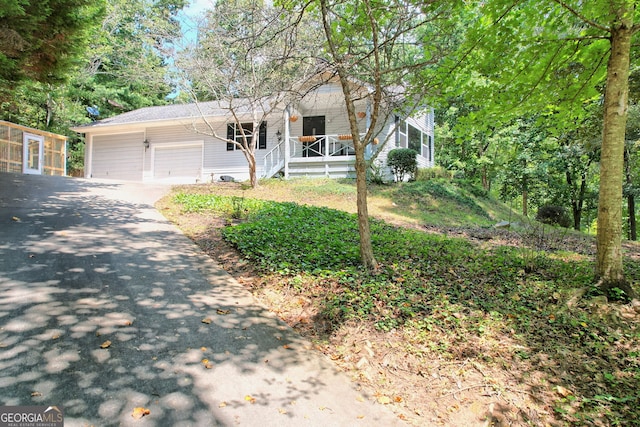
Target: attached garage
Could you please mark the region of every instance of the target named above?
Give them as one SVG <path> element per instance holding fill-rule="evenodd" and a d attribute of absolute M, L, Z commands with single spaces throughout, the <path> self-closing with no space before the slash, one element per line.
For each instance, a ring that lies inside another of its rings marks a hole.
<path fill-rule="evenodd" d="M 203 166 L 203 142 L 198 143 L 184 143 L 180 145 L 163 146 L 161 145 L 153 147 L 153 158 L 152 162 L 153 166 L 153 180 L 177 182 L 194 183 L 201 178 Z"/>
<path fill-rule="evenodd" d="M 143 165 L 144 147 L 142 141 L 144 141 L 144 133 L 130 133 L 126 134 L 103 136 L 95 136 L 92 141 L 91 160 L 91 177 L 98 178 L 137 181 L 141 181 L 143 176 Z"/>

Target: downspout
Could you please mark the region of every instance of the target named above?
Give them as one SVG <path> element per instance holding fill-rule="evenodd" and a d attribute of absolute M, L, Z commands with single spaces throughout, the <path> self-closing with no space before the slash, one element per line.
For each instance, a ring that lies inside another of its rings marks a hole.
<path fill-rule="evenodd" d="M 290 151 L 290 106 L 286 106 L 284 113 L 284 127 L 283 125 L 284 131 L 284 178 L 287 179 L 289 178 L 289 173 Z"/>
<path fill-rule="evenodd" d="M 85 169 L 84 174 L 85 178 L 92 178 L 92 163 L 93 141 L 93 135 L 88 133 L 88 141 L 85 137 Z"/>

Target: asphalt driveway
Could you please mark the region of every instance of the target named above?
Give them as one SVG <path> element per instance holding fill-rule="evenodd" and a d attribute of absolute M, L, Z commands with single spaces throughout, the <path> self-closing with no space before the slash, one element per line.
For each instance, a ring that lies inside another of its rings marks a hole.
<path fill-rule="evenodd" d="M 392 425 L 401 423 L 387 408 L 374 403 L 305 341 L 253 300 L 250 294 L 153 209 L 152 205 L 169 187 L 0 173 L 0 405 L 58 405 L 64 408 L 66 426 L 216 426 L 313 426 Z M 131 416 L 135 407 L 149 408 L 150 413 L 139 420 Z"/>

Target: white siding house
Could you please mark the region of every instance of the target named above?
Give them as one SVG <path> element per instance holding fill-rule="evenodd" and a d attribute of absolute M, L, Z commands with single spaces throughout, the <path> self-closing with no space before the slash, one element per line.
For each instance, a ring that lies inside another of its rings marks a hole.
<path fill-rule="evenodd" d="M 238 138 L 233 119 L 228 109 L 222 103 L 214 101 L 205 103 L 146 107 L 72 129 L 85 135 L 85 176 L 136 181 L 151 181 L 175 183 L 192 183 L 219 180 L 221 176 L 229 176 L 237 180 L 246 180 L 249 176 L 247 161 L 241 151 L 224 141 L 210 136 L 212 128 L 221 136 L 233 139 Z M 257 172 L 259 177 L 283 176 L 287 178 L 301 176 L 318 177 L 355 177 L 355 159 L 343 95 L 338 83 L 330 82 L 320 86 L 296 102 L 279 106 L 271 111 L 259 129 L 259 144 L 256 150 Z M 367 156 L 376 154 L 378 163 L 385 165 L 387 153 L 395 147 L 412 148 L 419 152 L 418 161 L 420 167 L 433 167 L 434 150 L 433 131 L 433 111 L 429 109 L 412 117 L 392 117 L 385 123 L 378 125 L 376 144 L 368 148 Z M 357 102 L 359 129 L 364 135 L 371 122 L 367 99 Z M 245 111 L 247 125 L 251 125 L 251 111 Z M 243 128 L 246 123 L 240 115 Z"/>

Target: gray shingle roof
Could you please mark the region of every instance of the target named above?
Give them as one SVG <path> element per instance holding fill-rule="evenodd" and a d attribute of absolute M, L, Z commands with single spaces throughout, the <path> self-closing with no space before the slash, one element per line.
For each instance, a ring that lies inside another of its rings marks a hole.
<path fill-rule="evenodd" d="M 208 117 L 222 117 L 231 115 L 227 101 L 210 101 L 205 102 L 186 104 L 179 104 L 160 106 L 145 107 L 111 117 L 95 121 L 91 123 L 79 126 L 75 129 L 84 129 L 129 124 L 153 122 L 171 120 L 179 120 L 199 118 L 203 116 Z M 234 106 L 237 113 L 247 112 L 251 111 L 248 105 L 243 105 L 242 100 L 238 100 L 239 104 Z"/>

